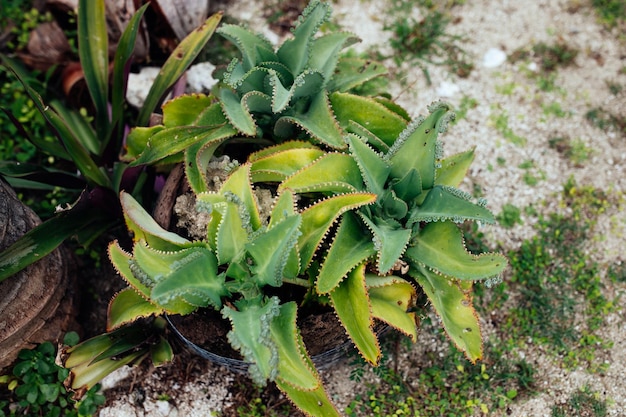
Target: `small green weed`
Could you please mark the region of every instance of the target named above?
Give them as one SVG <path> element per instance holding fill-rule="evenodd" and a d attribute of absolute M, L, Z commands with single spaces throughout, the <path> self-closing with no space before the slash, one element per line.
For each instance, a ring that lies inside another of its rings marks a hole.
<path fill-rule="evenodd" d="M 607 402 L 603 399 L 599 393 L 592 391 L 587 385 L 581 389 L 577 390 L 569 399 L 567 403 L 563 405 L 556 405 L 552 407 L 551 417 L 603 417 L 607 415 Z"/>
<path fill-rule="evenodd" d="M 392 15 L 396 16 L 392 22 L 384 26 L 384 30 L 392 33 L 390 44 L 394 51 L 393 59 L 398 67 L 404 62 L 412 62 L 418 64 L 430 85 L 430 76 L 427 65 L 446 66 L 452 72 L 461 77 L 467 77 L 473 69 L 473 65 L 460 45 L 464 41 L 464 37 L 447 33 L 446 29 L 451 20 L 446 12 L 439 10 L 430 2 L 421 2 L 422 7 L 425 8 L 425 15 L 419 21 L 411 17 L 406 18 L 415 3 L 405 0 L 393 2 Z"/>
<path fill-rule="evenodd" d="M 587 112 L 585 116 L 588 121 L 598 128 L 605 131 L 612 130 L 626 134 L 626 117 L 616 115 L 599 107 L 591 109 Z"/>
<path fill-rule="evenodd" d="M 622 0 L 592 0 L 592 5 L 595 9 L 602 23 L 610 28 L 617 26 L 621 22 L 626 21 L 626 3 Z"/>
<path fill-rule="evenodd" d="M 453 122 L 455 123 L 465 118 L 466 118 L 468 111 L 476 108 L 479 104 L 477 100 L 471 97 L 464 95 L 461 99 L 459 105 L 455 111 L 456 117 Z"/>
<path fill-rule="evenodd" d="M 19 353 L 18 360 L 11 375 L 0 376 L 0 383 L 3 389 L 0 393 L 0 417 L 25 415 L 34 416 L 46 416 L 53 417 L 58 416 L 75 417 L 92 416 L 97 410 L 97 406 L 104 404 L 104 396 L 98 393 L 99 386 L 92 387 L 79 402 L 72 399 L 72 393 L 68 392 L 62 383 L 70 371 L 55 364 L 56 350 L 50 342 L 45 342 L 31 350 L 23 350 Z M 71 333 L 66 336 L 64 343 L 69 344 L 77 343 L 77 336 Z"/>
<path fill-rule="evenodd" d="M 521 217 L 521 212 L 520 208 L 512 204 L 508 203 L 503 206 L 500 214 L 496 217 L 500 225 L 505 228 L 511 228 L 518 224 L 523 224 Z"/>
<path fill-rule="evenodd" d="M 513 272 L 510 281 L 511 291 L 520 294 L 516 299 L 516 305 L 508 311 L 505 326 L 512 339 L 520 341 L 531 340 L 536 343 L 547 344 L 566 357 L 562 364 L 568 368 L 584 365 L 589 366 L 592 372 L 603 372 L 607 366 L 603 363 L 598 363 L 597 359 L 603 350 L 610 348 L 610 343 L 602 339 L 595 333 L 602 325 L 607 314 L 615 309 L 616 303 L 606 298 L 603 292 L 600 266 L 591 260 L 588 253 L 588 244 L 597 216 L 616 203 L 607 194 L 591 187 L 579 187 L 570 179 L 564 186 L 563 199 L 566 214 L 552 213 L 538 219 L 537 236 L 523 242 L 520 248 L 508 254 Z M 582 320 L 579 315 L 580 305 L 584 306 Z"/>
<path fill-rule="evenodd" d="M 556 150 L 561 155 L 571 162 L 575 166 L 580 167 L 584 165 L 584 163 L 588 161 L 593 153 L 593 149 L 580 139 L 571 139 L 568 137 L 555 137 L 548 140 L 549 148 Z"/>
<path fill-rule="evenodd" d="M 489 120 L 493 127 L 508 141 L 512 143 L 517 146 L 523 147 L 527 142 L 527 138 L 517 135 L 509 125 L 509 117 L 507 111 L 502 111 L 500 112 L 491 114 Z"/>

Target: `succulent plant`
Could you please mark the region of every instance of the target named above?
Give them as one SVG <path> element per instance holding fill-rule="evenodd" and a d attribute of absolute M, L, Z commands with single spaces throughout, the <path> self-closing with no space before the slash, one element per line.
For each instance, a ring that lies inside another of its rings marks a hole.
<path fill-rule="evenodd" d="M 409 277 L 422 288 L 440 317 L 449 337 L 474 362 L 482 356 L 482 343 L 478 319 L 471 302 L 471 286 L 473 281 L 498 276 L 508 264 L 501 254 L 491 253 L 475 255 L 466 252 L 462 233 L 457 224 L 467 221 L 494 223 L 493 215 L 486 209 L 484 200 L 473 202 L 470 196 L 457 188 L 473 158 L 473 150 L 443 160 L 438 134 L 444 131 L 453 114 L 445 103 L 436 103 L 430 107 L 430 116 L 410 122 L 392 142 L 390 136 L 378 137 L 367 130 L 367 137 L 351 133 L 345 136 L 348 151 L 325 153 L 318 157 L 310 157 L 310 147 L 270 150 L 251 157 L 253 178 L 259 181 L 272 180 L 265 173 L 264 166 L 279 167 L 285 160 L 302 161 L 300 169 L 292 165 L 289 171 L 275 177 L 280 183 L 278 191 L 288 190 L 298 193 L 321 193 L 327 195 L 347 195 L 366 192 L 376 195 L 375 202 L 344 214 L 333 239 L 319 258 L 321 265 L 316 282 L 317 293 L 329 295 L 342 322 L 363 354 L 375 336 L 370 321 L 354 323 L 352 317 L 373 315 L 367 295 L 347 304 L 348 287 L 361 286 L 373 278 L 367 271 L 381 278 L 390 274 L 398 274 Z M 370 130 L 381 131 L 389 127 L 382 114 L 379 126 L 374 123 L 376 118 L 369 118 Z M 375 363 L 380 355 L 380 350 L 374 350 L 365 358 Z M 371 340 L 358 343 L 364 334 Z M 347 125 L 361 126 L 352 119 Z"/>

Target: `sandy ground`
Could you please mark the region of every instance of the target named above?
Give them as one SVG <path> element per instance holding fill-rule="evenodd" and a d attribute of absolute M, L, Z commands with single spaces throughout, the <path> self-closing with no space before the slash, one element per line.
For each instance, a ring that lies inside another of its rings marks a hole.
<path fill-rule="evenodd" d="M 626 91 L 614 96 L 607 87 L 607 81 L 626 86 L 626 46 L 599 25 L 590 7 L 575 7 L 574 1 L 544 0 L 503 1 L 473 0 L 452 10 L 458 21 L 449 27 L 452 32 L 468 36 L 464 47 L 476 67 L 467 78 L 460 78 L 441 67 L 429 67 L 433 85 L 427 85 L 419 68 L 409 68 L 403 84 L 395 86 L 399 102 L 416 115 L 425 111 L 427 104 L 438 99 L 445 99 L 458 107 L 464 96 L 473 99 L 478 104 L 443 137 L 446 153 L 451 154 L 476 145 L 476 158 L 465 186 L 470 191 L 475 184 L 480 185 L 493 212 L 499 213 L 503 205 L 509 203 L 521 208 L 531 205 L 552 211 L 559 207 L 558 193 L 569 176 L 573 176 L 579 185 L 590 185 L 617 193 L 626 192 L 626 137 L 618 132 L 599 130 L 584 118 L 590 108 L 601 107 L 626 118 Z M 609 416 L 626 416 L 626 315 L 623 308 L 609 316 L 602 335 L 615 343 L 608 356 L 610 367 L 605 375 L 590 374 L 583 369 L 569 372 L 561 368 L 557 360 L 531 344 L 527 351 L 519 352 L 537 368 L 537 387 L 541 392 L 532 398 L 514 402 L 505 414 L 514 417 L 549 416 L 552 405 L 567 401 L 572 392 L 586 384 L 610 400 Z M 120 397 L 100 412 L 100 416 L 206 416 L 216 413 L 231 401 L 233 377 L 219 368 L 210 367 L 190 382 L 174 382 L 159 370 L 134 385 L 145 387 L 146 396 L 140 402 L 133 393 Z M 502 62 L 488 58 L 499 52 L 509 55 L 516 50 L 542 41 L 551 44 L 560 39 L 580 51 L 573 66 L 557 70 L 556 91 L 542 92 L 528 72 L 533 70 L 533 64 Z M 348 0 L 340 0 L 335 5 L 335 15 L 345 28 L 354 32 L 363 39 L 361 49 L 375 45 L 384 50 L 387 33 L 382 31 L 383 2 Z M 595 260 L 606 263 L 623 256 L 626 216 L 610 208 L 598 221 L 596 245 L 590 252 Z M 323 374 L 331 394 L 341 406 L 346 406 L 360 388 L 348 378 L 349 368 L 342 366 Z M 486 229 L 487 238 L 507 249 L 513 249 L 534 233 L 531 220 L 523 216 L 524 224 L 506 230 L 496 226 Z M 589 148 L 589 159 L 577 166 L 548 146 L 549 138 L 568 137 Z M 225 12 L 245 19 L 262 15 L 261 5 L 251 1 L 240 1 Z M 494 116 L 506 114 L 510 130 L 527 141 L 523 146 L 512 143 L 493 125 Z M 441 350 L 432 335 L 423 332 L 414 351 L 406 354 L 408 363 L 411 356 Z M 529 186 L 523 180 L 526 170 L 518 167 L 526 161 L 533 161 L 532 173 L 541 178 L 536 186 Z M 559 117 L 544 109 L 557 102 L 566 115 Z M 176 392 L 169 402 L 156 399 L 159 392 L 171 392 Z M 263 28 L 263 19 L 252 19 L 258 30 Z"/>

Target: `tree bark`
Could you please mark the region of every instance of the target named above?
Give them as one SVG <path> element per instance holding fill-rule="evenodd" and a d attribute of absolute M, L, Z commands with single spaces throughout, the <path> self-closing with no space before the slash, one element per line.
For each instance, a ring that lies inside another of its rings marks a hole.
<path fill-rule="evenodd" d="M 13 363 L 21 349 L 30 348 L 44 341 L 59 342 L 70 326 L 74 327 L 72 313 L 74 305 L 74 288 L 70 284 L 70 264 L 67 250 L 59 248 L 47 256 L 0 283 L 0 369 L 7 367 Z M 4 250 L 29 230 L 42 222 L 37 215 L 17 198 L 15 192 L 4 182 L 0 179 L 0 251 Z"/>

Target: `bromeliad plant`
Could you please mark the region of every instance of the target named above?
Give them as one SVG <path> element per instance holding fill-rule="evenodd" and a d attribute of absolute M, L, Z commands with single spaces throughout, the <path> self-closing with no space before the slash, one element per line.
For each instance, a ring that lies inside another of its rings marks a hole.
<path fill-rule="evenodd" d="M 29 134 L 16 117 L 7 110 L 3 109 L 21 133 L 45 155 L 59 161 L 61 166 L 71 166 L 68 170 L 50 169 L 37 165 L 0 160 L 0 173 L 12 186 L 39 189 L 53 189 L 57 187 L 80 195 L 71 208 L 62 211 L 31 231 L 0 254 L 0 282 L 49 253 L 69 237 L 78 236 L 80 243 L 89 243 L 101 233 L 120 223 L 121 213 L 117 199 L 120 189 L 132 190 L 139 197 L 147 180 L 142 168 L 131 170 L 119 158 L 123 145 L 125 130 L 128 125 L 146 126 L 150 116 L 167 93 L 197 56 L 214 32 L 221 18 L 220 13 L 213 16 L 181 42 L 164 65 L 151 87 L 144 104 L 135 120 L 130 120 L 125 113 L 125 94 L 128 73 L 141 20 L 148 6 L 144 5 L 133 15 L 119 41 L 113 58 L 110 63 L 104 0 L 80 0 L 78 7 L 78 52 L 84 76 L 92 101 L 88 106 L 95 110 L 86 118 L 78 112 L 65 106 L 59 99 L 45 103 L 39 93 L 29 84 L 26 72 L 11 58 L 0 54 L 0 64 L 7 67 L 23 85 L 26 92 L 44 118 L 56 141 L 50 141 Z"/>

